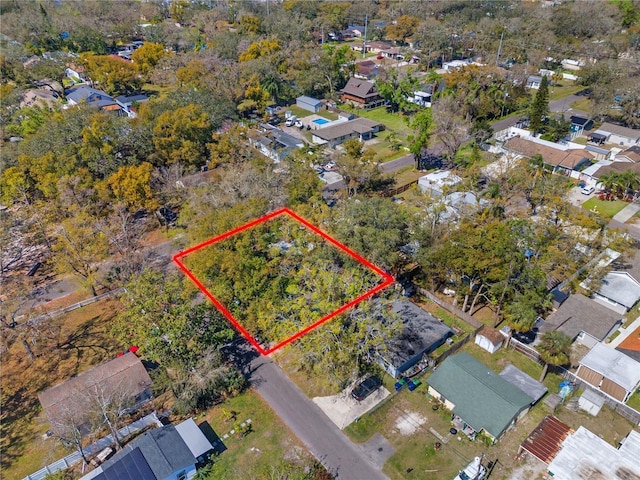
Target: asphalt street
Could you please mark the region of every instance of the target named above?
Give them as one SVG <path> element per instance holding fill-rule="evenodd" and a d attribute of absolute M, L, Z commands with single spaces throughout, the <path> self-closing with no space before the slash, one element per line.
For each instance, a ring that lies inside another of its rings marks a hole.
<path fill-rule="evenodd" d="M 228 351 L 231 359 L 243 369 L 253 387 L 297 437 L 324 466 L 331 473 L 339 480 L 378 480 L 389 479 L 375 465 L 369 455 L 374 456 L 372 452 L 368 453 L 361 447 L 351 442 L 337 427 L 286 375 L 278 365 L 269 358 L 260 355 L 244 341 L 236 341 Z"/>

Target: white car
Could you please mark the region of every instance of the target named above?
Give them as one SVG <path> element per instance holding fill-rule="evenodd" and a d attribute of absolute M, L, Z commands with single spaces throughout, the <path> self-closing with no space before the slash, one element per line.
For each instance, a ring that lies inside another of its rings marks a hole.
<path fill-rule="evenodd" d="M 482 465 L 480 457 L 475 457 L 473 461 L 453 479 L 456 480 L 483 480 L 486 475 L 486 468 Z"/>
<path fill-rule="evenodd" d="M 593 186 L 586 186 L 581 189 L 581 193 L 584 195 L 590 195 L 595 192 L 595 187 Z"/>

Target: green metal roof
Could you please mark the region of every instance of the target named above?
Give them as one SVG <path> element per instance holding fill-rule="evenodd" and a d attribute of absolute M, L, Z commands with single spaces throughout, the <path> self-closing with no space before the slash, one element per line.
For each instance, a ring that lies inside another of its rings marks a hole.
<path fill-rule="evenodd" d="M 468 354 L 463 352 L 447 358 L 427 380 L 427 384 L 431 386 L 455 405 L 453 412 L 479 432 L 483 429 L 497 439 L 521 411 L 529 406 L 534 400 L 510 383 Z"/>

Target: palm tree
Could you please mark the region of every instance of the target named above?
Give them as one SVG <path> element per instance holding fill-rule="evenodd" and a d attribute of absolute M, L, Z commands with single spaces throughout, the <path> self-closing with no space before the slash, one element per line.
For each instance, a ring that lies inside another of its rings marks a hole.
<path fill-rule="evenodd" d="M 272 98 L 272 101 L 277 104 L 279 99 L 280 94 L 282 89 L 282 82 L 278 77 L 273 74 L 269 74 L 262 82 L 262 88 L 269 93 Z"/>
<path fill-rule="evenodd" d="M 547 374 L 549 364 L 556 365 L 563 365 L 569 363 L 569 353 L 572 341 L 570 337 L 559 331 L 551 331 L 544 334 L 540 343 L 537 347 L 540 357 L 545 363 L 539 382 L 542 382 Z"/>
<path fill-rule="evenodd" d="M 611 193 L 614 187 L 617 183 L 617 174 L 614 172 L 601 175 L 598 179 L 598 181 L 604 189 L 606 193 Z"/>

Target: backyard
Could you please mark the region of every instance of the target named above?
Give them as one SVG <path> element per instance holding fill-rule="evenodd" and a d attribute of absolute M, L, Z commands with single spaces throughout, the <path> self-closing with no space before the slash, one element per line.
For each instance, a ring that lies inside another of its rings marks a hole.
<path fill-rule="evenodd" d="M 1 382 L 2 392 L 2 413 L 0 417 L 2 428 L 2 472 L 5 479 L 19 479 L 60 458 L 70 452 L 54 439 L 42 437 L 49 427 L 47 422 L 40 415 L 41 409 L 37 396 L 39 392 L 112 357 L 122 348 L 113 341 L 108 332 L 110 321 L 118 312 L 120 303 L 116 300 L 101 300 L 51 321 L 51 329 L 45 329 L 51 336 L 39 339 L 38 348 L 34 348 L 37 357 L 31 362 L 18 338 L 3 356 Z"/>
<path fill-rule="evenodd" d="M 418 478 L 426 473 L 432 474 L 437 478 L 451 478 L 477 455 L 484 455 L 485 461 L 498 460 L 491 479 L 508 479 L 514 470 L 523 467 L 523 462 L 515 458 L 518 447 L 545 415 L 552 414 L 551 409 L 540 402 L 511 430 L 506 433 L 496 445 L 486 445 L 479 440 L 471 441 L 464 436 L 449 434 L 451 414 L 440 407 L 434 411 L 437 402 L 425 395 L 428 387 L 424 384 L 430 374 L 425 374 L 420 379 L 422 384 L 412 393 L 405 389 L 389 399 L 376 410 L 348 426 L 345 431 L 355 441 L 360 443 L 368 441 L 375 433 L 381 433 L 391 444 L 396 451 L 385 464 L 384 472 L 394 479 L 406 478 L 410 468 Z M 604 439 L 614 445 L 630 431 L 633 425 L 605 406 L 597 417 L 580 412 L 574 412 L 562 406 L 554 414 L 573 428 L 583 425 L 593 431 L 602 433 Z M 510 349 L 502 349 L 492 355 L 470 342 L 460 350 L 467 352 L 496 372 L 500 372 L 508 363 L 512 364 L 537 380 L 543 367 Z M 551 392 L 557 392 L 561 378 L 553 374 L 547 374 L 544 383 Z M 435 436 L 434 431 L 448 441 L 446 443 Z M 442 443 L 439 449 L 434 448 L 436 442 Z"/>

